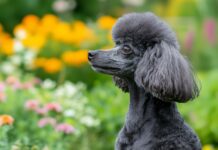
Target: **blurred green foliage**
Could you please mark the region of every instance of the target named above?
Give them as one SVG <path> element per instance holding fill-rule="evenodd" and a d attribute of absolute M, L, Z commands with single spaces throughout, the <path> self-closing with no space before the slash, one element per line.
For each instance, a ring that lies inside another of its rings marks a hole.
<path fill-rule="evenodd" d="M 12 0 L 0 0 L 0 23 L 2 23 L 6 30 L 11 32 L 13 30 L 14 26 L 18 24 L 21 20 L 22 18 L 28 14 L 35 14 L 41 16 L 44 14 L 49 13 L 54 13 L 52 6 L 53 0 Z"/>
<path fill-rule="evenodd" d="M 217 110 L 218 102 L 218 79 L 217 81 L 218 74 L 218 70 L 213 70 L 206 73 L 199 73 L 199 78 L 201 82 L 201 91 L 200 95 L 197 99 L 192 102 L 191 102 L 184 104 L 180 104 L 179 107 L 186 121 L 193 127 L 200 137 L 201 140 L 203 144 L 210 143 L 212 143 L 217 146 L 218 144 L 218 127 L 217 129 L 218 122 L 217 118 L 218 114 L 218 108 Z"/>

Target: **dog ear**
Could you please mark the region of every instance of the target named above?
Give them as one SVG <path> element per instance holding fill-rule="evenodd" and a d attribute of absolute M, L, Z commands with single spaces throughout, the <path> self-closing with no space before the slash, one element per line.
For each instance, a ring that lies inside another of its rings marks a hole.
<path fill-rule="evenodd" d="M 154 96 L 162 100 L 166 101 L 170 101 L 185 102 L 189 100 L 194 99 L 199 94 L 199 90 L 194 77 L 191 67 L 188 62 L 180 53 L 177 47 L 179 46 L 167 44 L 167 42 L 161 41 L 146 50 L 142 58 L 138 64 L 137 68 L 135 72 L 135 80 L 138 85 L 148 91 Z"/>
<path fill-rule="evenodd" d="M 126 80 L 121 78 L 117 76 L 113 76 L 113 81 L 114 81 L 116 86 L 120 88 L 121 90 L 125 92 L 129 92 L 128 85 Z"/>

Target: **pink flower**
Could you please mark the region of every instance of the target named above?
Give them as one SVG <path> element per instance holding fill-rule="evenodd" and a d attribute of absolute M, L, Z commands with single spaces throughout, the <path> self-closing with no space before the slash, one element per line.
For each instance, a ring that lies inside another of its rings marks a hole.
<path fill-rule="evenodd" d="M 15 83 L 12 85 L 12 86 L 14 90 L 21 89 L 22 89 L 22 85 L 19 81 Z"/>
<path fill-rule="evenodd" d="M 205 35 L 207 39 L 210 44 L 215 44 L 216 42 L 216 23 L 214 19 L 207 19 L 204 23 L 203 27 L 204 31 L 204 35 Z"/>
<path fill-rule="evenodd" d="M 4 83 L 0 83 L 0 92 L 3 92 L 5 88 L 5 84 Z"/>
<path fill-rule="evenodd" d="M 32 82 L 35 86 L 35 84 L 40 84 L 42 81 L 38 78 L 34 78 L 32 81 Z"/>
<path fill-rule="evenodd" d="M 25 108 L 29 110 L 36 110 L 37 109 L 39 105 L 39 101 L 37 100 L 28 100 L 25 104 Z"/>
<path fill-rule="evenodd" d="M 53 102 L 54 103 L 50 103 L 46 104 L 45 108 L 49 111 L 52 111 L 61 112 L 62 108 L 61 108 L 60 104 Z"/>
<path fill-rule="evenodd" d="M 193 31 L 189 31 L 186 35 L 184 42 L 184 48 L 188 50 L 190 50 L 194 47 L 193 46 L 195 35 L 195 33 Z"/>
<path fill-rule="evenodd" d="M 17 89 L 21 89 L 22 87 L 22 86 L 20 82 L 17 78 L 13 76 L 9 76 L 6 80 L 6 83 L 11 86 L 16 90 Z"/>
<path fill-rule="evenodd" d="M 0 102 L 2 102 L 6 101 L 6 95 L 2 92 L 0 90 Z"/>
<path fill-rule="evenodd" d="M 30 89 L 34 86 L 33 85 L 31 82 L 27 82 L 23 84 L 22 87 L 24 89 Z"/>
<path fill-rule="evenodd" d="M 64 134 L 69 134 L 74 132 L 75 130 L 75 128 L 69 124 L 65 123 L 60 123 L 62 124 L 58 124 L 56 127 L 56 131 L 66 133 Z"/>
<path fill-rule="evenodd" d="M 55 126 L 56 122 L 56 120 L 54 118 L 46 117 L 41 119 L 38 121 L 38 126 L 41 128 L 47 125 Z"/>
<path fill-rule="evenodd" d="M 35 111 L 37 114 L 42 115 L 46 115 L 48 111 L 45 107 L 41 108 L 36 108 Z"/>
<path fill-rule="evenodd" d="M 10 85 L 12 85 L 18 82 L 19 82 L 17 78 L 13 76 L 9 76 L 6 80 L 6 83 Z"/>

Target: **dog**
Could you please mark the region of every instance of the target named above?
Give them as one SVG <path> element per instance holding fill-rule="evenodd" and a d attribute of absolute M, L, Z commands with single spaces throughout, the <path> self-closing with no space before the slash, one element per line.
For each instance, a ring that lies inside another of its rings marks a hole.
<path fill-rule="evenodd" d="M 125 92 L 129 92 L 130 98 L 129 108 L 124 125 L 120 131 L 116 140 L 115 150 L 201 150 L 201 144 L 199 139 L 195 132 L 186 124 L 177 109 L 176 102 L 184 103 L 194 99 L 199 95 L 199 88 L 189 62 L 179 52 L 179 45 L 175 34 L 166 22 L 165 22 L 150 12 L 144 13 L 132 13 L 125 15 L 118 19 L 112 30 L 113 39 L 116 45 L 113 49 L 105 51 L 101 50 L 89 51 L 88 58 L 91 65 L 94 70 L 101 73 L 112 75 L 116 85 Z"/>

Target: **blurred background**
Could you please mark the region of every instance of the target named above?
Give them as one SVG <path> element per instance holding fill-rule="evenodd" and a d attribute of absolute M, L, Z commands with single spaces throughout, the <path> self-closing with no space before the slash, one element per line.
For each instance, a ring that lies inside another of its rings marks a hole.
<path fill-rule="evenodd" d="M 152 11 L 168 22 L 176 32 L 181 46 L 181 51 L 193 65 L 195 71 L 201 83 L 201 94 L 196 100 L 183 104 L 178 104 L 180 111 L 186 120 L 198 134 L 203 144 L 203 150 L 218 150 L 218 33 L 218 0 L 94 0 L 90 1 L 84 0 L 0 0 L 0 124 L 0 150 L 7 150 L 112 150 L 116 136 L 124 121 L 125 114 L 128 108 L 128 95 L 123 93 L 113 85 L 111 77 L 93 72 L 87 62 L 87 51 L 91 49 L 106 49 L 114 46 L 111 35 L 111 29 L 117 18 L 128 12 L 141 12 Z"/>

